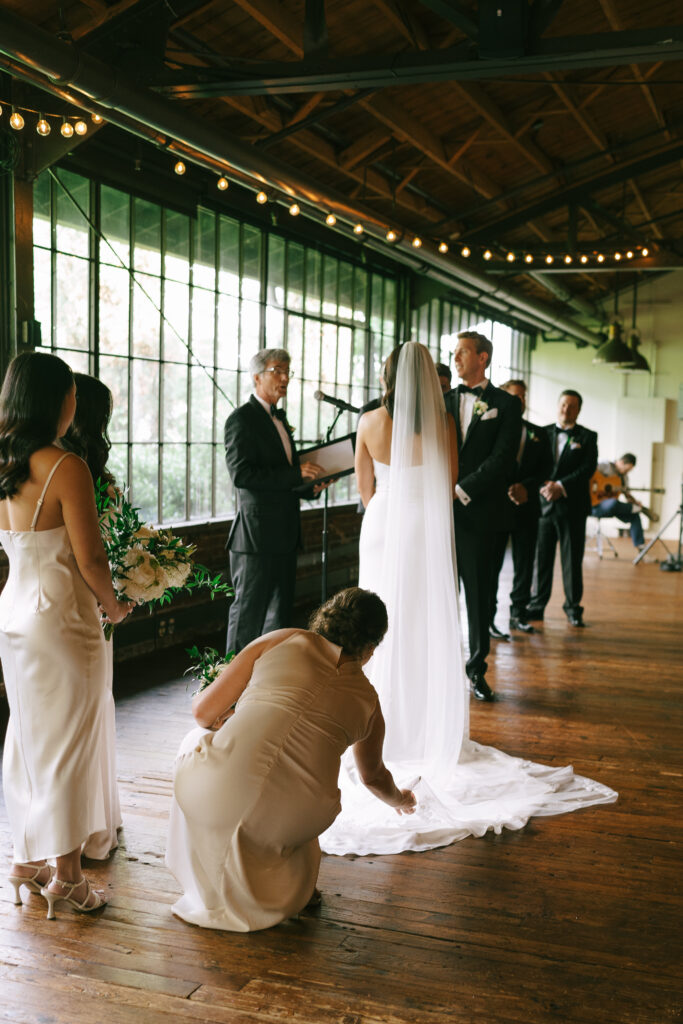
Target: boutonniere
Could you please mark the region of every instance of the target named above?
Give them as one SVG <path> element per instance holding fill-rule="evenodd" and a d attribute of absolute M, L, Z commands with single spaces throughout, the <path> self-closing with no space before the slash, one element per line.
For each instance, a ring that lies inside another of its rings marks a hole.
<path fill-rule="evenodd" d="M 482 416 L 486 411 L 487 413 L 489 407 L 487 403 L 481 399 L 477 399 L 474 403 L 473 408 L 473 416 Z"/>
<path fill-rule="evenodd" d="M 580 443 L 576 441 L 571 441 L 570 444 L 570 450 L 577 450 L 582 448 L 580 447 L 582 447 Z"/>
<path fill-rule="evenodd" d="M 535 432 L 527 428 L 527 440 L 536 442 L 539 440 L 537 434 L 536 436 Z"/>

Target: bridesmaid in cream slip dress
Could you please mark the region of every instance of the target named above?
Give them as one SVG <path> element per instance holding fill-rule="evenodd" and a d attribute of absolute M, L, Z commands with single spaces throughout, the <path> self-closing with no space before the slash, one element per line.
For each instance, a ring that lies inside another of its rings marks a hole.
<path fill-rule="evenodd" d="M 382 760 L 384 724 L 376 693 L 361 670 L 386 631 L 386 610 L 377 595 L 353 587 L 334 596 L 313 617 L 310 631 L 283 628 L 249 644 L 209 687 L 194 698 L 194 717 L 204 728 L 192 730 L 183 741 L 177 758 L 166 862 L 185 892 L 172 909 L 185 921 L 206 927 L 241 932 L 270 928 L 320 897 L 315 888 L 321 856 L 317 836 L 332 824 L 340 809 L 338 778 L 341 754 L 352 744 L 360 779 L 374 795 L 400 813 L 412 813 L 416 802 L 411 791 L 398 789 Z"/>
<path fill-rule="evenodd" d="M 97 603 L 111 622 L 121 622 L 132 606 L 118 602 L 100 537 L 90 472 L 84 462 L 56 448 L 55 439 L 64 434 L 75 413 L 76 391 L 70 368 L 61 360 L 48 354 L 25 353 L 10 363 L 0 396 L 0 540 L 10 562 L 10 575 L 0 598 L 0 651 L 10 711 L 3 763 L 4 792 L 14 843 L 14 861 L 10 878 L 19 904 L 21 886 L 42 894 L 48 902 L 48 917 L 54 917 L 54 903 L 64 900 L 80 911 L 92 911 L 105 902 L 82 875 L 80 864 L 81 849 L 89 836 L 103 828 L 101 781 L 96 745 L 104 707 L 106 668 L 105 645 Z M 46 862 L 56 861 L 56 873 Z"/>

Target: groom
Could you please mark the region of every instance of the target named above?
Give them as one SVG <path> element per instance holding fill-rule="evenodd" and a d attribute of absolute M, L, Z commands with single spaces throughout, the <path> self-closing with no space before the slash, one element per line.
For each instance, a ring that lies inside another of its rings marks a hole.
<path fill-rule="evenodd" d="M 491 578 L 492 574 L 491 559 L 495 533 L 507 527 L 507 492 L 521 438 L 521 404 L 516 398 L 493 386 L 484 374 L 491 361 L 493 347 L 491 341 L 477 332 L 467 331 L 459 334 L 454 356 L 456 371 L 462 383 L 445 396 L 446 408 L 455 418 L 459 453 L 459 477 L 455 490 L 454 513 L 456 551 L 459 576 L 464 589 L 468 618 L 470 655 L 466 667 L 475 699 L 491 702 L 495 697 L 485 679 L 490 642 L 489 627 Z"/>

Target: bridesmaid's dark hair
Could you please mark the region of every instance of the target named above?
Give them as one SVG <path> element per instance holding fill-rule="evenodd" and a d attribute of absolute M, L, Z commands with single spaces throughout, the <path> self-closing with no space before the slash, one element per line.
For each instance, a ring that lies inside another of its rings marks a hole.
<path fill-rule="evenodd" d="M 107 430 L 112 413 L 113 403 L 111 391 L 104 383 L 97 378 L 79 373 L 74 373 L 77 391 L 76 413 L 71 425 L 60 443 L 63 448 L 80 456 L 88 464 L 94 483 L 99 479 L 104 483 L 114 483 L 114 477 L 107 471 L 106 466 L 111 446 Z"/>
<path fill-rule="evenodd" d="M 359 657 L 369 645 L 376 646 L 382 639 L 387 630 L 388 621 L 386 608 L 382 600 L 373 592 L 356 587 L 352 587 L 339 592 L 327 601 L 313 613 L 309 623 L 309 629 L 341 647 L 344 653 L 353 657 Z"/>
<path fill-rule="evenodd" d="M 11 498 L 29 477 L 31 456 L 34 452 L 55 442 L 63 403 L 74 383 L 72 371 L 62 359 L 48 353 L 26 352 L 15 357 L 8 367 L 0 394 L 0 499 Z"/>

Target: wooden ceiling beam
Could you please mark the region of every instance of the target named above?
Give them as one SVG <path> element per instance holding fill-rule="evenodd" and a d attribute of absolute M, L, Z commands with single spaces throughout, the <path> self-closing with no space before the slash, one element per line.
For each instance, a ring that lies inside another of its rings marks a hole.
<path fill-rule="evenodd" d="M 629 179 L 629 185 L 633 193 L 637 203 L 642 213 L 647 220 L 651 222 L 650 229 L 655 236 L 661 241 L 664 237 L 663 233 L 656 223 L 653 223 L 653 218 L 640 189 L 637 183 L 634 179 Z"/>
<path fill-rule="evenodd" d="M 493 127 L 527 159 L 541 172 L 547 174 L 555 174 L 556 172 L 551 161 L 533 142 L 517 138 L 506 117 L 480 86 L 475 83 L 462 84 L 453 82 L 451 87 L 457 95 L 471 106 Z"/>
<path fill-rule="evenodd" d="M 606 157 L 613 161 L 613 157 L 609 151 L 609 142 L 590 114 L 580 108 L 571 98 L 562 83 L 550 72 L 546 72 L 544 76 L 572 116 L 595 146 L 604 153 Z"/>
<path fill-rule="evenodd" d="M 304 120 L 314 111 L 326 95 L 326 93 L 320 92 L 311 96 L 302 104 L 291 118 L 286 123 L 285 127 L 290 128 Z"/>
<path fill-rule="evenodd" d="M 379 126 L 358 139 L 339 154 L 339 166 L 345 170 L 350 170 L 387 142 L 393 137 L 392 133 Z"/>
<path fill-rule="evenodd" d="M 401 7 L 395 0 L 373 0 L 374 5 L 387 19 L 394 27 L 411 45 L 423 50 L 429 49 L 429 40 L 419 21 L 404 3 Z"/>
<path fill-rule="evenodd" d="M 74 41 L 78 41 L 95 30 L 100 28 L 121 14 L 137 4 L 140 0 L 121 0 L 115 5 L 108 7 L 103 3 L 88 3 L 87 0 L 82 0 L 95 12 L 95 16 L 71 31 L 71 36 Z"/>
<path fill-rule="evenodd" d="M 378 96 L 359 101 L 369 113 L 392 131 L 398 138 L 415 146 L 446 172 L 488 199 L 494 198 L 502 192 L 501 187 L 475 168 L 451 166 L 446 156 L 443 142 L 418 120 L 410 115 L 388 97 Z M 303 52 L 293 21 L 271 0 L 233 0 L 244 10 L 257 20 L 264 27 L 281 39 L 295 55 L 302 56 Z"/>
<path fill-rule="evenodd" d="M 673 138 L 667 128 L 666 122 L 651 89 L 647 83 L 645 77 L 637 64 L 630 64 L 631 70 L 640 85 L 641 91 L 659 127 L 664 128 L 668 139 Z M 615 31 L 622 31 L 623 23 L 615 6 L 613 0 L 600 0 L 603 12 L 611 28 Z"/>

